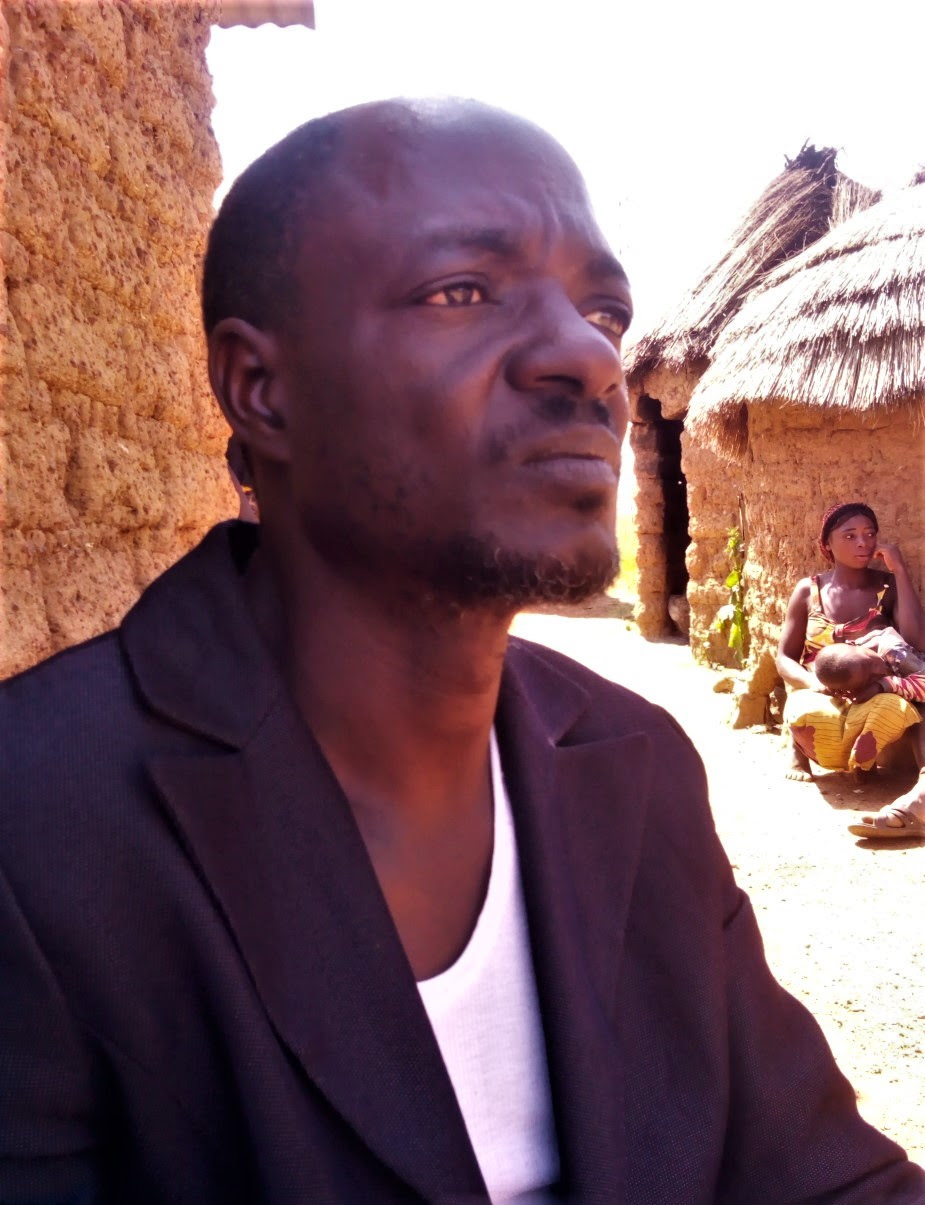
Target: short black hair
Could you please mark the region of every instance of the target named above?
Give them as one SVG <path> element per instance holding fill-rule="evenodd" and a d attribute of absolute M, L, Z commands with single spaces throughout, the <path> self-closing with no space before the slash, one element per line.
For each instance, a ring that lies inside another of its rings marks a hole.
<path fill-rule="evenodd" d="M 855 645 L 841 643 L 824 646 L 817 654 L 811 666 L 820 682 L 830 688 L 838 688 L 848 685 L 859 668 L 864 668 L 863 654 Z"/>
<path fill-rule="evenodd" d="M 222 318 L 238 317 L 261 329 L 282 329 L 294 302 L 293 266 L 297 256 L 299 228 L 329 176 L 346 124 L 341 111 L 302 124 L 259 157 L 236 180 L 223 201 L 210 231 L 203 266 L 202 289 L 202 315 L 207 336 Z"/>

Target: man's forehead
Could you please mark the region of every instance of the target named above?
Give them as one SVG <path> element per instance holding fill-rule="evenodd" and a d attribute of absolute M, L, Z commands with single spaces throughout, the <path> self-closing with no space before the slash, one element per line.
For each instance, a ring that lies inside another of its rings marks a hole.
<path fill-rule="evenodd" d="M 416 196 L 433 201 L 434 193 L 447 199 L 452 190 L 478 185 L 479 181 L 522 182 L 523 189 L 553 191 L 559 199 L 586 205 L 585 185 L 573 161 L 553 138 L 524 119 L 474 103 L 454 102 L 438 106 L 389 104 L 358 109 L 344 129 L 332 183 L 335 200 L 344 198 L 344 193 L 362 193 L 376 203 L 409 201 Z"/>
<path fill-rule="evenodd" d="M 325 219 L 315 232 L 347 241 L 392 243 L 394 249 L 470 243 L 493 244 L 499 254 L 512 250 L 540 227 L 578 238 L 601 263 L 615 264 L 596 226 L 580 172 L 562 147 L 546 133 L 524 121 L 493 110 L 462 111 L 455 120 L 431 122 L 400 111 L 396 120 L 390 112 L 350 124 L 340 145 L 337 166 L 323 209 Z"/>

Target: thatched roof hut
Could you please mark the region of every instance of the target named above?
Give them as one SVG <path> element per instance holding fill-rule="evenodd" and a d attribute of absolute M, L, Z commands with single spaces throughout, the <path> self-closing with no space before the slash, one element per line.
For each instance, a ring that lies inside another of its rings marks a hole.
<path fill-rule="evenodd" d="M 794 158 L 786 160 L 785 169 L 768 185 L 734 232 L 721 256 L 679 305 L 637 343 L 628 358 L 628 374 L 632 382 L 658 366 L 680 370 L 708 357 L 718 334 L 758 282 L 779 265 L 797 255 L 858 209 L 865 208 L 878 199 L 879 194 L 848 178 L 836 168 L 836 150 L 805 145 Z"/>
<path fill-rule="evenodd" d="M 885 199 L 838 172 L 833 150 L 805 147 L 762 194 L 712 268 L 673 312 L 639 342 L 627 360 L 632 416 L 631 440 L 636 453 L 640 583 L 637 617 L 646 636 L 668 631 L 671 596 L 683 589 L 690 609 L 690 639 L 696 656 L 729 664 L 735 660 L 714 624 L 719 610 L 729 600 L 727 536 L 734 526 L 746 535 L 751 677 L 739 715 L 760 720 L 776 677 L 772 657 L 789 593 L 798 578 L 818 569 L 815 538 L 819 515 L 833 500 L 865 495 L 878 512 L 882 529 L 901 544 L 920 590 L 925 583 L 925 509 L 922 505 L 925 458 L 925 171 L 921 168 L 909 189 Z"/>
<path fill-rule="evenodd" d="M 727 270 L 733 261 L 744 265 L 742 248 L 729 250 L 676 314 L 674 327 L 664 324 L 638 348 L 631 367 L 635 443 L 644 450 L 637 497 L 667 498 L 673 474 L 651 453 L 673 422 L 679 429 L 690 542 L 686 550 L 692 643 L 697 654 L 723 659 L 713 621 L 728 596 L 724 583 L 728 567 L 723 554 L 727 528 L 741 526 L 748 540 L 747 607 L 751 636 L 750 675 L 740 714 L 760 720 L 775 679 L 773 655 L 789 593 L 799 578 L 820 568 L 815 543 L 819 514 L 834 500 L 863 496 L 877 509 L 882 531 L 902 546 L 918 589 L 925 584 L 925 298 L 925 173 L 919 172 L 912 187 L 870 205 L 871 193 L 836 182 L 832 215 L 855 210 L 768 271 L 757 271 L 770 257 L 753 245 L 751 286 L 743 292 Z M 797 245 L 791 209 L 784 205 L 788 247 Z M 788 193 L 778 179 L 759 202 Z M 670 557 L 671 526 L 665 519 L 661 538 Z M 726 280 L 726 311 L 719 302 L 721 268 Z M 656 576 L 660 566 L 652 555 L 640 558 Z M 741 229 L 758 229 L 749 218 Z"/>
<path fill-rule="evenodd" d="M 763 280 L 721 331 L 712 350 L 712 362 L 693 392 L 686 424 L 689 441 L 719 456 L 729 478 L 739 482 L 749 538 L 746 572 L 752 641 L 752 699 L 761 711 L 761 695 L 774 685 L 773 653 L 790 591 L 798 578 L 821 569 L 815 544 L 820 512 L 835 500 L 861 496 L 875 507 L 885 537 L 902 545 L 912 578 L 921 594 L 925 580 L 925 188 L 919 172 L 919 183 L 853 216 Z"/>
<path fill-rule="evenodd" d="M 905 406 L 921 420 L 925 395 L 925 183 L 921 183 L 856 214 L 798 256 L 788 260 L 751 293 L 737 314 L 726 324 L 713 349 L 712 361 L 691 397 L 687 426 L 693 436 L 731 455 L 742 455 L 748 444 L 748 410 L 762 404 L 811 406 L 874 415 Z"/>
<path fill-rule="evenodd" d="M 683 613 L 685 593 L 691 610 L 690 637 L 696 655 L 732 664 L 736 658 L 712 624 L 718 609 L 729 599 L 722 585 L 729 571 L 726 548 L 730 528 L 743 525 L 740 477 L 711 450 L 690 439 L 684 427 L 691 396 L 712 358 L 717 339 L 748 298 L 770 274 L 805 251 L 853 213 L 874 203 L 879 195 L 838 171 L 835 150 L 805 145 L 764 190 L 705 276 L 652 331 L 643 336 L 627 356 L 627 376 L 631 400 L 631 442 L 635 456 L 637 533 L 639 541 L 639 600 L 636 616 L 642 633 L 652 638 L 672 630 L 671 614 Z"/>

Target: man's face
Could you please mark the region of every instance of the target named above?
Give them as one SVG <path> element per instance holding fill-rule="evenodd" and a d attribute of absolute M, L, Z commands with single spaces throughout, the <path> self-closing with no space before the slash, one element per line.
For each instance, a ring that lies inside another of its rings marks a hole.
<path fill-rule="evenodd" d="M 303 531 L 319 554 L 342 570 L 445 597 L 462 606 L 496 600 L 517 606 L 534 599 L 583 596 L 604 587 L 616 572 L 615 497 L 627 402 L 619 348 L 632 311 L 627 281 L 596 228 L 575 168 L 556 144 L 512 121 L 484 121 L 447 132 L 357 131 L 342 154 L 343 170 L 308 230 L 300 260 L 301 303 L 286 336 L 283 385 L 289 397 L 291 503 L 297 507 Z"/>

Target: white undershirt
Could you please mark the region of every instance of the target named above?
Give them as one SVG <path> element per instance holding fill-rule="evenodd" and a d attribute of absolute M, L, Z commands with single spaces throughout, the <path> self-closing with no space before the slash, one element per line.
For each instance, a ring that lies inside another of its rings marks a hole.
<path fill-rule="evenodd" d="M 502 775 L 495 731 L 491 733 L 491 764 L 494 805 L 494 845 L 489 883 L 483 907 L 465 950 L 449 969 L 417 984 L 460 1106 L 492 1203 L 539 1202 L 547 1199 L 544 1191 L 558 1179 L 559 1165 L 545 1048 L 530 949 L 511 808 Z"/>

